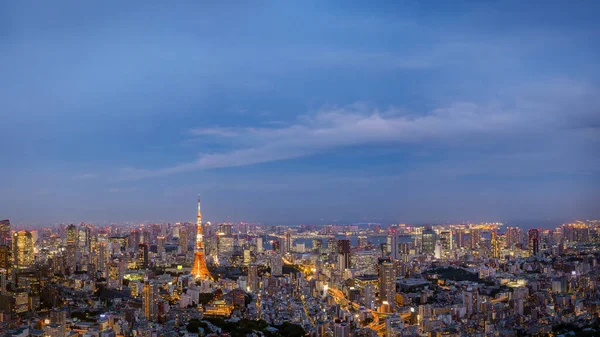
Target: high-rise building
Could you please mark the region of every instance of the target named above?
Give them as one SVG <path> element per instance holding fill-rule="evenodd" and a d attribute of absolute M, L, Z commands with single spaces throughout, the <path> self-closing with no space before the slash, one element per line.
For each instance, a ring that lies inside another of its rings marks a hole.
<path fill-rule="evenodd" d="M 414 242 L 413 238 L 411 234 L 399 234 L 397 238 L 397 244 L 398 260 L 404 261 L 408 261 L 409 255 L 410 255 L 410 251 L 414 246 Z"/>
<path fill-rule="evenodd" d="M 11 235 L 10 236 L 11 229 L 10 220 L 6 219 L 7 220 L 1 220 L 0 223 L 0 246 L 8 246 L 10 245 Z"/>
<path fill-rule="evenodd" d="M 363 303 L 367 308 L 372 309 L 373 309 L 375 304 L 376 298 L 376 289 L 373 283 L 367 283 L 363 289 Z"/>
<path fill-rule="evenodd" d="M 293 239 L 292 235 L 290 231 L 287 231 L 285 234 L 285 253 L 290 252 L 292 251 L 293 243 Z"/>
<path fill-rule="evenodd" d="M 357 241 L 357 247 L 362 248 L 366 247 L 368 244 L 368 240 L 367 236 L 358 236 Z"/>
<path fill-rule="evenodd" d="M 338 250 L 338 266 L 339 270 L 343 272 L 346 269 L 350 268 L 350 240 L 347 239 L 337 240 Z"/>
<path fill-rule="evenodd" d="M 395 307 L 396 287 L 396 272 L 393 263 L 389 262 L 384 262 L 379 265 L 379 273 L 378 277 L 379 285 L 379 297 L 380 303 L 387 302 L 391 307 Z"/>
<path fill-rule="evenodd" d="M 376 269 L 378 256 L 377 251 L 371 250 L 366 250 L 364 251 L 359 251 L 355 253 L 351 254 L 351 265 L 359 271 L 362 276 L 366 274 L 371 275 L 376 275 Z"/>
<path fill-rule="evenodd" d="M 219 256 L 223 257 L 227 256 L 231 256 L 234 252 L 235 240 L 233 236 L 231 235 L 223 235 L 219 234 L 217 238 L 218 238 L 217 248 Z"/>
<path fill-rule="evenodd" d="M 163 253 L 164 251 L 165 239 L 166 241 L 165 236 L 161 235 L 157 237 L 157 252 L 159 255 Z"/>
<path fill-rule="evenodd" d="M 65 268 L 71 273 L 75 271 L 76 263 L 77 263 L 76 259 L 76 255 L 78 250 L 78 240 L 79 240 L 77 227 L 73 223 L 66 227 L 66 247 L 64 252 L 64 256 Z"/>
<path fill-rule="evenodd" d="M 281 255 L 277 254 L 274 254 L 270 259 L 271 275 L 274 276 L 279 276 L 283 274 L 283 263 Z"/>
<path fill-rule="evenodd" d="M 198 197 L 197 223 L 196 245 L 196 249 L 194 263 L 192 270 L 192 274 L 197 278 L 204 279 L 213 279 L 206 265 L 203 242 L 202 221 L 202 216 L 200 206 L 200 200 Z"/>
<path fill-rule="evenodd" d="M 219 225 L 219 232 L 223 234 L 224 235 L 233 235 L 232 225 L 227 223 L 223 223 Z"/>
<path fill-rule="evenodd" d="M 141 241 L 140 240 L 140 231 L 137 229 L 132 229 L 129 234 L 128 239 L 128 246 L 131 247 L 138 247 Z"/>
<path fill-rule="evenodd" d="M 181 254 L 187 255 L 189 249 L 188 246 L 189 240 L 189 236 L 188 227 L 183 225 L 179 228 L 179 240 L 180 250 Z"/>
<path fill-rule="evenodd" d="M 81 223 L 78 232 L 78 244 L 80 247 L 89 248 L 91 240 L 92 233 L 92 229 L 90 225 L 83 223 Z"/>
<path fill-rule="evenodd" d="M 8 274 L 9 270 L 11 270 L 12 263 L 11 262 L 11 252 L 9 246 L 5 245 L 1 245 L 3 246 L 0 246 L 0 273 L 4 273 L 3 272 Z"/>
<path fill-rule="evenodd" d="M 27 268 L 33 265 L 35 256 L 34 251 L 33 235 L 28 231 L 22 230 L 14 233 L 13 242 L 13 248 L 14 268 Z"/>
<path fill-rule="evenodd" d="M 425 254 L 430 255 L 434 255 L 435 251 L 435 247 L 437 239 L 437 235 L 435 231 L 430 227 L 426 227 L 423 231 L 421 236 L 422 238 L 421 243 L 422 241 L 422 253 Z"/>
<path fill-rule="evenodd" d="M 108 244 L 108 238 L 106 233 L 100 233 L 102 234 L 98 234 L 98 254 L 99 256 L 98 269 L 102 271 L 106 271 L 106 267 L 109 260 L 109 258 L 110 254 L 107 246 Z"/>
<path fill-rule="evenodd" d="M 466 313 L 470 316 L 471 314 L 479 312 L 481 298 L 480 297 L 477 288 L 468 287 L 467 289 L 463 291 L 462 295 L 463 299 L 463 303 L 466 308 Z"/>
<path fill-rule="evenodd" d="M 479 248 L 479 246 L 481 239 L 481 229 L 477 228 L 471 228 L 470 231 L 470 248 L 473 250 L 475 250 Z"/>
<path fill-rule="evenodd" d="M 448 231 L 442 231 L 440 234 L 440 240 L 442 247 L 443 251 L 450 251 L 454 249 L 454 243 L 453 236 L 451 231 L 447 230 Z"/>
<path fill-rule="evenodd" d="M 12 261 L 12 252 L 11 241 L 12 243 L 10 222 L 7 218 L 7 220 L 1 220 L 0 223 L 0 274 L 5 273 L 7 276 L 10 271 L 12 266 L 11 259 Z"/>
<path fill-rule="evenodd" d="M 499 244 L 496 231 L 494 231 L 491 233 L 491 237 L 492 253 L 494 258 L 499 258 Z"/>
<path fill-rule="evenodd" d="M 336 240 L 333 238 L 329 238 L 327 242 L 327 250 L 329 254 L 335 254 L 337 251 L 337 240 Z"/>
<path fill-rule="evenodd" d="M 56 337 L 62 337 L 66 336 L 66 325 L 67 311 L 64 309 L 55 309 L 50 312 L 50 320 L 52 324 L 56 325 L 56 329 L 57 335 Z"/>
<path fill-rule="evenodd" d="M 123 281 L 125 270 L 125 260 L 113 259 L 108 265 L 108 278 L 107 280 L 109 288 L 121 289 L 123 285 Z"/>
<path fill-rule="evenodd" d="M 257 237 L 256 240 L 256 252 L 260 252 L 259 253 L 263 252 L 263 241 L 262 237 Z"/>
<path fill-rule="evenodd" d="M 155 281 L 150 281 L 146 280 L 144 284 L 142 296 L 142 307 L 145 318 L 150 321 L 156 321 L 158 318 L 158 311 L 159 289 L 159 284 Z"/>
<path fill-rule="evenodd" d="M 7 273 L 3 272 L 0 271 L 0 295 L 6 295 L 7 293 L 7 289 L 8 277 Z"/>
<path fill-rule="evenodd" d="M 530 229 L 528 233 L 529 243 L 529 248 L 532 255 L 533 256 L 538 256 L 539 254 L 539 230 L 537 229 Z"/>
<path fill-rule="evenodd" d="M 459 248 L 464 248 L 466 245 L 465 236 L 465 229 L 461 228 L 457 228 L 459 229 L 455 229 L 456 243 L 456 248 L 461 249 Z"/>
<path fill-rule="evenodd" d="M 506 238 L 505 243 L 506 241 L 506 247 L 511 250 L 514 246 L 520 242 L 520 229 L 516 227 L 508 227 L 506 230 Z"/>
<path fill-rule="evenodd" d="M 249 292 L 255 293 L 257 292 L 259 288 L 258 275 L 258 265 L 254 264 L 250 264 L 248 268 L 248 282 L 247 287 Z"/>
<path fill-rule="evenodd" d="M 138 264 L 137 262 L 138 269 L 147 269 L 149 265 L 149 249 L 148 244 L 143 243 L 138 245 Z"/>
<path fill-rule="evenodd" d="M 78 232 L 77 227 L 73 224 L 69 224 L 71 225 L 67 226 L 66 233 L 67 246 L 70 243 L 76 245 L 78 241 Z"/>
<path fill-rule="evenodd" d="M 397 231 L 393 230 L 388 233 L 386 244 L 387 242 L 387 251 L 392 260 L 396 260 L 399 259 L 398 245 L 397 240 L 398 237 L 396 232 Z"/>

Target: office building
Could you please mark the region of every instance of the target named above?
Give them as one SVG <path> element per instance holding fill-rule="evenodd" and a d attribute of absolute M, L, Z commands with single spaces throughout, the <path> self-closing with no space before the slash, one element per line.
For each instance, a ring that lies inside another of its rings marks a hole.
<path fill-rule="evenodd" d="M 30 231 L 20 230 L 22 231 L 15 232 L 13 236 L 13 264 L 15 268 L 23 269 L 29 267 L 33 265 L 35 256 L 34 252 L 34 248 L 33 237 Z"/>
<path fill-rule="evenodd" d="M 435 251 L 435 247 L 437 239 L 437 235 L 435 231 L 430 227 L 426 227 L 423 231 L 421 236 L 422 238 L 421 243 L 422 241 L 422 254 L 430 255 L 434 255 Z"/>
<path fill-rule="evenodd" d="M 379 273 L 378 277 L 379 285 L 379 300 L 382 305 L 386 301 L 391 307 L 395 307 L 396 287 L 396 272 L 393 263 L 389 262 L 384 262 L 379 265 Z"/>
<path fill-rule="evenodd" d="M 540 251 L 539 248 L 539 230 L 537 229 L 532 229 L 528 231 L 529 247 L 532 256 L 538 256 Z"/>

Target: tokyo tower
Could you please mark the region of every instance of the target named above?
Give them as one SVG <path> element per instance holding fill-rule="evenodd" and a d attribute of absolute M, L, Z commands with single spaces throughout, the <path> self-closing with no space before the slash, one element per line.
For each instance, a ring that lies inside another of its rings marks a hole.
<path fill-rule="evenodd" d="M 196 245 L 194 262 L 191 274 L 198 278 L 203 280 L 212 279 L 212 277 L 206 265 L 203 243 L 202 226 L 202 218 L 200 206 L 200 199 L 198 196 L 197 224 Z"/>

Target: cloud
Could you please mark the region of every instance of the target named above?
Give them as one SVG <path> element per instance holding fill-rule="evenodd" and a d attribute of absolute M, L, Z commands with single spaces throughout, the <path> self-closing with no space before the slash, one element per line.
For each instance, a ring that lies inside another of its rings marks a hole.
<path fill-rule="evenodd" d="M 151 170 L 130 168 L 123 171 L 125 179 L 136 179 L 160 176 L 194 170 L 244 166 L 309 156 L 335 149 L 358 145 L 397 144 L 434 144 L 447 147 L 470 147 L 492 142 L 507 144 L 525 137 L 533 148 L 549 139 L 555 139 L 558 132 L 580 127 L 581 122 L 593 119 L 595 107 L 599 106 L 596 97 L 597 90 L 584 86 L 576 87 L 571 82 L 550 82 L 544 95 L 538 86 L 520 93 L 503 105 L 497 102 L 482 104 L 470 102 L 459 102 L 435 109 L 425 114 L 411 114 L 398 107 L 382 109 L 363 103 L 357 103 L 346 106 L 327 106 L 315 112 L 298 117 L 296 122 L 286 126 L 276 127 L 214 128 L 198 128 L 191 131 L 192 135 L 226 138 L 237 147 L 228 152 L 200 154 L 196 160 L 160 169 Z M 579 107 L 574 111 L 573 106 Z"/>

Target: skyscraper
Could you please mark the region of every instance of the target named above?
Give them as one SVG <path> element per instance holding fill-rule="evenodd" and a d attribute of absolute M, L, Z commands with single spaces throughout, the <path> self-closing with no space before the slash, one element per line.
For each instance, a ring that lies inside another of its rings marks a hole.
<path fill-rule="evenodd" d="M 495 258 L 499 258 L 499 245 L 496 231 L 493 231 L 491 234 L 491 241 L 493 257 Z"/>
<path fill-rule="evenodd" d="M 73 224 L 69 224 L 71 225 L 67 226 L 66 233 L 67 237 L 66 238 L 67 246 L 69 243 L 77 245 L 78 240 L 78 232 L 77 227 Z"/>
<path fill-rule="evenodd" d="M 143 243 L 138 245 L 138 264 L 137 264 L 139 269 L 147 269 L 149 264 L 149 249 L 148 244 Z"/>
<path fill-rule="evenodd" d="M 453 236 L 451 231 L 442 231 L 440 234 L 440 239 L 442 246 L 443 250 L 448 251 L 450 251 L 454 249 L 454 243 Z"/>
<path fill-rule="evenodd" d="M 505 233 L 506 238 L 505 243 L 506 241 L 506 247 L 510 249 L 511 249 L 517 244 L 520 242 L 520 229 L 516 227 L 508 227 L 506 230 L 506 235 Z"/>
<path fill-rule="evenodd" d="M 338 246 L 338 264 L 339 270 L 343 272 L 346 269 L 350 268 L 350 240 L 346 239 L 341 239 L 343 240 L 338 240 L 337 244 Z"/>
<path fill-rule="evenodd" d="M 393 230 L 388 233 L 387 242 L 387 249 L 389 254 L 393 261 L 399 259 L 398 244 L 397 240 L 398 236 L 396 232 L 396 230 Z"/>
<path fill-rule="evenodd" d="M 158 317 L 158 306 L 159 288 L 158 284 L 154 281 L 150 281 L 146 280 L 144 284 L 142 296 L 142 303 L 144 316 L 150 321 L 156 321 Z"/>
<path fill-rule="evenodd" d="M 11 268 L 12 263 L 11 262 L 11 252 L 9 246 L 3 245 L 1 246 L 0 247 L 0 273 L 8 273 L 8 272 Z"/>
<path fill-rule="evenodd" d="M 206 265 L 203 243 L 202 224 L 202 218 L 200 204 L 200 200 L 198 197 L 197 223 L 196 245 L 196 249 L 194 263 L 192 270 L 192 274 L 197 278 L 204 279 L 213 279 Z"/>
<path fill-rule="evenodd" d="M 397 243 L 398 259 L 402 261 L 408 261 L 408 258 L 410 254 L 410 250 L 413 248 L 414 244 L 413 238 L 411 234 L 399 234 L 397 239 Z"/>
<path fill-rule="evenodd" d="M 396 287 L 396 274 L 393 263 L 389 262 L 384 262 L 380 264 L 379 269 L 378 282 L 379 280 L 379 297 L 380 303 L 387 302 L 391 307 L 395 307 Z"/>
<path fill-rule="evenodd" d="M 539 230 L 537 229 L 530 229 L 528 233 L 529 243 L 529 248 L 532 255 L 533 256 L 538 256 L 539 254 Z"/>
<path fill-rule="evenodd" d="M 291 252 L 292 250 L 293 243 L 293 239 L 290 231 L 287 231 L 285 234 L 285 252 Z"/>
<path fill-rule="evenodd" d="M 30 231 L 22 230 L 14 233 L 13 246 L 14 268 L 27 268 L 33 265 L 34 261 L 34 250 L 33 237 Z"/>
<path fill-rule="evenodd" d="M 66 248 L 64 253 L 65 259 L 65 266 L 68 271 L 71 272 L 75 271 L 76 263 L 76 259 L 78 240 L 78 231 L 76 225 L 70 224 L 66 229 Z"/>
<path fill-rule="evenodd" d="M 465 241 L 465 231 L 463 228 L 459 228 L 455 230 L 456 240 L 456 248 L 462 248 L 466 246 Z"/>
<path fill-rule="evenodd" d="M 263 252 L 263 241 L 262 237 L 257 237 L 256 240 L 256 252 L 260 252 L 259 253 Z"/>
<path fill-rule="evenodd" d="M 479 244 L 481 240 L 481 229 L 477 228 L 471 228 L 470 231 L 470 248 L 473 250 L 475 250 L 479 248 Z"/>
<path fill-rule="evenodd" d="M 435 251 L 435 247 L 437 239 L 437 235 L 433 229 L 430 227 L 428 227 L 423 230 L 422 235 L 422 253 L 425 254 L 429 255 L 433 255 Z"/>
<path fill-rule="evenodd" d="M 254 264 L 250 264 L 248 268 L 248 281 L 247 288 L 248 286 L 248 291 L 253 293 L 257 292 L 258 288 L 258 265 Z"/>
<path fill-rule="evenodd" d="M 102 233 L 98 234 L 98 254 L 99 256 L 98 269 L 105 272 L 108 261 L 108 260 L 110 256 L 109 250 L 107 247 L 108 242 L 108 238 L 106 233 Z"/>
<path fill-rule="evenodd" d="M 12 249 L 11 244 L 11 237 L 10 220 L 2 220 L 0 223 L 0 272 L 8 273 L 11 268 L 11 253 Z"/>
<path fill-rule="evenodd" d="M 157 252 L 159 255 L 163 253 L 164 251 L 165 239 L 166 241 L 165 236 L 161 235 L 157 237 Z"/>
<path fill-rule="evenodd" d="M 9 246 L 10 240 L 11 240 L 10 231 L 11 231 L 10 220 L 6 219 L 7 220 L 1 220 L 0 223 L 0 246 Z"/>
<path fill-rule="evenodd" d="M 188 227 L 184 225 L 181 225 L 179 229 L 179 238 L 180 250 L 181 254 L 187 255 L 188 251 L 188 247 L 189 237 Z"/>
<path fill-rule="evenodd" d="M 277 254 L 275 254 L 271 257 L 270 261 L 271 275 L 274 276 L 279 276 L 283 274 L 283 263 L 281 255 Z"/>

